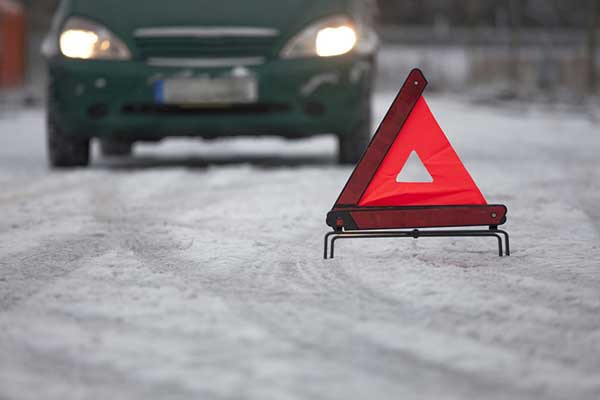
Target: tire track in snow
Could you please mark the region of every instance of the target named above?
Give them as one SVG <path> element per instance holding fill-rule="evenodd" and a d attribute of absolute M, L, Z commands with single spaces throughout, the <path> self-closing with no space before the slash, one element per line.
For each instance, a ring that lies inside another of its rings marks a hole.
<path fill-rule="evenodd" d="M 38 246 L 0 258 L 0 313 L 9 309 L 17 307 L 19 303 L 34 295 L 45 287 L 52 284 L 57 280 L 69 274 L 81 266 L 85 259 L 97 257 L 107 249 L 102 243 L 97 243 L 94 237 L 78 234 L 44 241 Z"/>

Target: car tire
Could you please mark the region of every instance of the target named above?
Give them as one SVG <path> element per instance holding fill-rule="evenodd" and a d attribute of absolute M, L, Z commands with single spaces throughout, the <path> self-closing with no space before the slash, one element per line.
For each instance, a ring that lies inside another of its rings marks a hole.
<path fill-rule="evenodd" d="M 346 134 L 342 135 L 338 135 L 338 164 L 343 165 L 353 165 L 357 164 L 368 145 L 371 137 L 371 118 L 367 117 L 362 121 L 354 126 L 352 130 Z"/>
<path fill-rule="evenodd" d="M 102 156 L 107 157 L 123 157 L 132 155 L 133 151 L 133 143 L 124 141 L 119 141 L 107 139 L 100 139 L 100 149 Z"/>
<path fill-rule="evenodd" d="M 90 139 L 80 138 L 73 135 L 67 135 L 61 128 L 57 118 L 53 110 L 52 104 L 48 104 L 47 113 L 47 153 L 50 166 L 56 168 L 62 168 L 85 167 L 89 165 L 90 161 Z"/>

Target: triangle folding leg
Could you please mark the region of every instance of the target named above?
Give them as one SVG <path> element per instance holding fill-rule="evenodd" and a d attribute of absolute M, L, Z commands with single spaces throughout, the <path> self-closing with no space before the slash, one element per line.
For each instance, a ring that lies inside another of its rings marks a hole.
<path fill-rule="evenodd" d="M 497 228 L 506 222 L 507 207 L 503 205 L 489 205 L 434 118 L 422 95 L 428 83 L 421 71 L 415 68 L 409 75 L 369 145 L 327 217 L 327 224 L 334 230 L 325 236 L 325 258 L 333 258 L 335 241 L 341 239 L 405 237 L 491 237 L 498 240 L 499 255 L 510 255 L 509 234 Z M 398 179 L 412 154 L 416 152 L 433 181 L 408 182 Z M 484 227 L 488 229 L 471 229 L 475 227 Z"/>

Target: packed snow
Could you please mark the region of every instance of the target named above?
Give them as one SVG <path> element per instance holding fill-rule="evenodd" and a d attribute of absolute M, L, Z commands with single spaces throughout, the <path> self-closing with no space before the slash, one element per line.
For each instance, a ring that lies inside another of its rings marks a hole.
<path fill-rule="evenodd" d="M 138 146 L 135 159 L 96 160 L 89 170 L 49 171 L 45 162 L 43 110 L 5 110 L 0 117 L 0 398 L 5 399 L 432 399 L 592 399 L 600 397 L 600 131 L 587 114 L 537 108 L 490 107 L 451 97 L 429 97 L 430 106 L 490 203 L 507 203 L 514 255 L 500 259 L 491 239 L 398 239 L 339 243 L 337 259 L 322 261 L 322 236 L 327 230 L 323 220 L 352 169 L 334 164 L 335 141 L 327 135 L 309 140 L 243 139 L 208 142 L 185 140 Z M 380 92 L 373 102 L 381 119 L 394 94 Z"/>

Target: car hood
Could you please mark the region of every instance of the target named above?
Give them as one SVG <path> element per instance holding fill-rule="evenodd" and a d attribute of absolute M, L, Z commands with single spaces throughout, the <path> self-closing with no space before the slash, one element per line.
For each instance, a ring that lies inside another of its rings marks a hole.
<path fill-rule="evenodd" d="M 88 17 L 105 25 L 110 29 L 127 36 L 136 29 L 145 27 L 176 26 L 192 26 L 265 27 L 277 29 L 284 35 L 319 17 L 343 12 L 343 0 L 173 0 L 166 1 L 161 0 L 71 0 L 68 14 Z"/>

